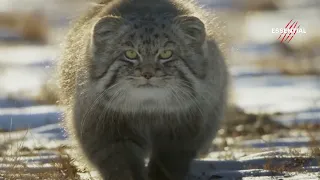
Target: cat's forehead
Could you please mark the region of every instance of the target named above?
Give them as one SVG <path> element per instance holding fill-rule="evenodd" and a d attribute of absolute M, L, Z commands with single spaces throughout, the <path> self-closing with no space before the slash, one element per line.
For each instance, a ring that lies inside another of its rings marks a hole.
<path fill-rule="evenodd" d="M 134 25 L 132 30 L 131 28 L 129 31 L 129 38 L 131 38 L 133 40 L 144 40 L 149 39 L 154 40 L 158 40 L 162 39 L 169 38 L 169 34 L 170 32 L 169 30 L 158 25 L 158 24 L 151 23 L 149 24 L 142 24 L 144 25 L 134 27 L 136 25 Z M 167 25 L 163 24 L 164 27 Z"/>
<path fill-rule="evenodd" d="M 135 33 L 140 35 L 141 36 L 148 36 L 152 35 L 155 37 L 153 38 L 157 38 L 161 35 L 167 34 L 171 26 L 170 27 L 171 22 L 167 20 L 162 18 L 152 20 L 138 19 L 132 22 L 131 23 L 131 28 L 130 30 Z"/>
<path fill-rule="evenodd" d="M 131 27 L 128 32 L 128 40 L 134 43 L 137 48 L 141 49 L 141 51 L 148 51 L 144 53 L 151 53 L 157 50 L 162 47 L 168 41 L 169 41 L 172 33 L 170 20 L 169 21 L 165 19 L 158 19 L 153 21 L 149 20 L 140 20 L 142 19 L 131 22 Z"/>
<path fill-rule="evenodd" d="M 128 20 L 129 24 L 130 23 L 133 25 L 137 26 L 152 25 L 150 24 L 157 26 L 162 26 L 164 24 L 168 24 L 173 21 L 171 20 L 175 17 L 168 15 L 158 15 L 151 14 L 143 16 L 136 15 L 132 15 L 124 18 Z"/>

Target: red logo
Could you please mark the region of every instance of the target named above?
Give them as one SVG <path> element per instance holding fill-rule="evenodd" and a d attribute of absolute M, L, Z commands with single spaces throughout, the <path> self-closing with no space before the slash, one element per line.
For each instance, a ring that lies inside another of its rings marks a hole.
<path fill-rule="evenodd" d="M 290 21 L 285 27 L 283 32 L 282 32 L 278 38 L 279 41 L 281 38 L 281 42 L 287 42 L 289 43 L 293 38 L 296 34 L 300 27 L 300 24 L 297 28 L 298 22 L 299 21 L 296 21 L 292 23 L 293 20 L 290 20 Z"/>

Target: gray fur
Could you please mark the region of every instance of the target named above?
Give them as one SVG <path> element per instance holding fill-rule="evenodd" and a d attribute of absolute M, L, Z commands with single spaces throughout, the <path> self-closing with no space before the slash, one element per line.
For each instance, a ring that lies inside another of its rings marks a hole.
<path fill-rule="evenodd" d="M 87 14 L 78 20 L 70 31 L 65 43 L 65 50 L 61 58 L 59 67 L 61 92 L 60 97 L 61 103 L 66 106 L 65 118 L 68 130 L 74 137 L 79 147 L 91 164 L 98 169 L 104 180 L 180 180 L 184 179 L 189 169 L 189 164 L 203 148 L 208 146 L 214 138 L 220 123 L 226 103 L 228 74 L 218 40 L 219 30 L 207 17 L 205 12 L 189 1 L 169 0 L 104 0 L 89 10 Z M 169 59 L 159 59 L 159 54 L 164 50 L 173 50 L 173 56 Z M 122 54 L 127 50 L 137 51 L 138 59 L 128 59 Z M 151 153 L 148 168 L 144 168 L 144 159 Z M 145 74 L 152 78 L 147 80 Z"/>

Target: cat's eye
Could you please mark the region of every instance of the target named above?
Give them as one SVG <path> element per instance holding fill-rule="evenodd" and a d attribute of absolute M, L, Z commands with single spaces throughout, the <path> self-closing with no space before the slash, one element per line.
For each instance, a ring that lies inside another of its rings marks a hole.
<path fill-rule="evenodd" d="M 173 53 L 173 51 L 169 50 L 165 50 L 163 51 L 159 54 L 159 58 L 162 59 L 168 59 L 172 57 Z"/>
<path fill-rule="evenodd" d="M 138 57 L 138 56 L 137 52 L 136 52 L 132 50 L 128 50 L 124 52 L 126 53 L 125 54 L 126 58 L 131 59 L 137 59 Z"/>

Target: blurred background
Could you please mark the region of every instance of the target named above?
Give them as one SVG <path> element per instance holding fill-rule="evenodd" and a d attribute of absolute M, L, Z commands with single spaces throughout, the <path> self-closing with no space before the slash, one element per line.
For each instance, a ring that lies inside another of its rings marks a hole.
<path fill-rule="evenodd" d="M 311 138 L 315 139 L 320 138 L 319 130 L 320 126 L 320 0 L 198 0 L 202 7 L 217 14 L 221 19 L 227 35 L 225 41 L 227 45 L 226 52 L 232 78 L 232 108 L 228 109 L 225 122 L 219 133 L 219 138 L 215 142 L 216 148 L 226 151 L 240 141 L 227 137 L 235 137 L 244 140 L 254 137 L 257 141 L 246 141 L 242 144 L 260 148 L 267 146 L 265 139 L 275 139 L 274 146 L 306 146 Z M 85 11 L 90 4 L 87 0 L 0 0 L 0 131 L 4 132 L 42 127 L 48 125 L 57 125 L 60 122 L 60 109 L 54 104 L 57 100 L 54 76 L 54 66 L 60 51 L 60 45 L 67 32 L 69 22 Z M 298 23 L 306 33 L 297 33 L 290 42 L 282 42 L 278 38 L 280 34 L 272 33 L 272 28 L 284 28 L 291 20 Z M 299 142 L 289 143 L 283 138 L 302 138 Z M 316 132 L 315 138 L 308 136 L 305 132 Z M 50 134 L 49 130 L 40 130 L 36 133 Z M 55 140 L 65 138 L 53 136 Z"/>

